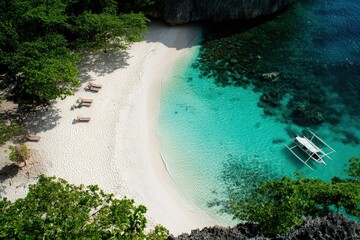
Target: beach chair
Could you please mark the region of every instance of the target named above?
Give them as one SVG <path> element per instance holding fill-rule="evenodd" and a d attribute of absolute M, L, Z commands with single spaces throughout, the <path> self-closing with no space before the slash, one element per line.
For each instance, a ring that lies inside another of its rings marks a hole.
<path fill-rule="evenodd" d="M 90 99 L 78 98 L 77 102 L 80 103 L 92 103 L 93 101 L 93 99 Z"/>
<path fill-rule="evenodd" d="M 28 141 L 32 141 L 36 142 L 40 140 L 41 138 L 42 137 L 31 134 L 26 134 L 26 136 L 25 136 Z"/>
<path fill-rule="evenodd" d="M 90 117 L 83 117 L 79 116 L 75 119 L 79 122 L 89 122 L 90 121 Z"/>
<path fill-rule="evenodd" d="M 100 88 L 93 87 L 89 86 L 88 86 L 84 88 L 86 89 L 85 90 L 91 91 L 94 92 L 98 92 Z"/>
<path fill-rule="evenodd" d="M 91 106 L 91 102 L 83 102 L 79 103 L 79 106 L 82 107 L 82 106 L 89 107 Z"/>
<path fill-rule="evenodd" d="M 102 85 L 93 83 L 94 82 L 89 82 L 88 85 L 89 87 L 98 88 L 102 88 Z"/>

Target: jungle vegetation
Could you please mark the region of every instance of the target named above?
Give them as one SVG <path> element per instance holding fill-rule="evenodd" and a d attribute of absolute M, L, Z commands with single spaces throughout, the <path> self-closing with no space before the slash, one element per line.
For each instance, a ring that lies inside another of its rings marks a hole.
<path fill-rule="evenodd" d="M 0 0 L 0 87 L 7 90 L 3 95 L 10 95 L 20 102 L 41 102 L 69 96 L 79 87 L 80 81 L 76 77 L 78 73 L 77 64 L 81 59 L 81 51 L 107 51 L 113 48 L 124 50 L 130 43 L 141 40 L 142 33 L 146 31 L 147 20 L 140 10 L 154 4 L 155 0 L 118 1 L 114 0 L 93 1 L 85 0 Z M 116 199 L 113 195 L 105 193 L 96 186 L 76 186 L 68 183 L 64 180 L 51 177 L 40 176 L 38 182 L 30 187 L 28 195 L 24 198 L 11 202 L 6 199 L 0 200 L 0 238 L 9 239 L 31 239 L 41 237 L 46 239 L 63 238 L 78 239 L 101 238 L 134 239 L 166 239 L 169 233 L 164 227 L 158 226 L 147 235 L 144 231 L 146 225 L 145 206 L 134 206 L 134 201 L 129 199 Z M 360 158 L 351 158 L 346 171 L 350 178 L 344 179 L 334 177 L 330 183 L 315 179 L 305 178 L 298 174 L 295 179 L 287 177 L 262 182 L 247 199 L 229 199 L 233 216 L 238 219 L 257 222 L 269 235 L 286 232 L 302 223 L 306 217 L 322 216 L 332 211 L 345 213 L 354 217 L 360 217 Z M 17 125 L 0 119 L 0 145 L 7 141 L 10 137 L 24 131 Z"/>
<path fill-rule="evenodd" d="M 0 200 L 0 239 L 122 239 L 126 240 L 137 239 L 162 240 L 167 239 L 169 232 L 163 226 L 159 225 L 147 234 L 144 231 L 147 223 L 145 215 L 146 209 L 143 205 L 135 206 L 134 201 L 126 198 L 121 199 L 117 199 L 111 194 L 107 194 L 96 186 L 75 186 L 62 179 L 40 175 L 37 183 L 29 186 L 29 191 L 26 197 L 12 202 L 6 199 Z"/>
<path fill-rule="evenodd" d="M 154 0 L 119 1 L 113 0 L 98 1 L 78 0 L 0 0 L 0 75 L 1 101 L 6 101 L 9 96 L 18 103 L 31 104 L 39 104 L 71 95 L 80 85 L 77 64 L 82 58 L 81 53 L 85 51 L 107 51 L 114 48 L 124 50 L 133 42 L 141 40 L 148 21 L 140 10 L 153 4 Z M 117 199 L 111 194 L 106 194 L 96 186 L 77 186 L 70 184 L 65 180 L 41 175 L 36 184 L 30 186 L 26 197 L 12 202 L 6 199 L 0 200 L 0 239 L 64 239 L 145 239 L 155 240 L 167 239 L 169 232 L 160 224 L 147 234 L 145 232 L 146 222 L 144 205 L 135 206 L 134 201 L 126 198 Z M 0 146 L 15 135 L 25 134 L 24 128 L 13 122 L 0 118 Z M 17 162 L 25 162 L 27 156 L 18 155 L 11 145 L 10 160 Z"/>
<path fill-rule="evenodd" d="M 142 35 L 146 30 L 148 21 L 140 10 L 155 4 L 155 0 L 120 1 L 114 0 L 55 0 L 51 1 L 43 0 L 0 0 L 0 90 L 0 95 L 3 100 L 10 98 L 18 103 L 33 104 L 41 104 L 59 98 L 64 98 L 72 94 L 80 86 L 80 82 L 77 78 L 78 72 L 77 64 L 81 59 L 81 54 L 85 51 L 107 51 L 112 48 L 123 50 L 131 43 L 142 39 Z M 0 144 L 4 143 L 12 136 L 24 131 L 19 131 L 20 127 L 14 123 L 10 123 L 0 116 Z"/>
<path fill-rule="evenodd" d="M 49 239 L 60 238 L 83 239 L 155 239 L 159 240 L 166 239 L 169 235 L 169 231 L 161 225 L 156 226 L 151 232 L 145 233 L 147 221 L 145 215 L 147 209 L 143 206 L 135 206 L 134 201 L 126 198 L 117 199 L 111 194 L 107 194 L 97 186 L 75 186 L 62 179 L 40 175 L 37 183 L 29 186 L 29 191 L 26 197 L 12 202 L 6 199 L 0 200 L 0 238 L 9 239 L 29 239 L 42 238 Z M 263 182 L 245 199 L 231 199 L 231 210 L 236 219 L 256 222 L 266 235 L 271 236 L 286 233 L 299 226 L 308 218 L 324 216 L 331 212 L 342 213 L 349 217 L 360 218 L 360 157 L 352 157 L 345 170 L 350 177 L 343 179 L 334 177 L 330 183 L 317 179 L 305 178 L 297 174 L 295 179 L 287 177 Z"/>
<path fill-rule="evenodd" d="M 131 5 L 127 4 L 122 1 L 110 0 L 102 1 L 72 0 L 56 0 L 52 1 L 40 0 L 0 0 L 0 64 L 3 74 L 6 74 L 6 84 L 12 86 L 13 92 L 20 96 L 37 100 L 51 100 L 65 97 L 72 94 L 72 91 L 78 87 L 80 83 L 76 76 L 78 72 L 76 64 L 80 59 L 80 50 L 107 50 L 112 47 L 123 49 L 131 43 L 142 39 L 142 33 L 146 31 L 147 20 L 143 14 L 130 12 L 130 7 L 141 7 L 151 4 L 151 1 L 137 1 Z"/>
<path fill-rule="evenodd" d="M 308 218 L 324 216 L 331 212 L 342 213 L 349 217 L 355 218 L 359 220 L 360 216 L 360 157 L 352 157 L 346 167 L 345 171 L 349 177 L 345 179 L 341 179 L 338 177 L 333 177 L 331 181 L 327 182 L 319 179 L 306 178 L 297 173 L 295 179 L 288 177 L 261 182 L 257 188 L 248 196 L 243 199 L 228 199 L 228 206 L 236 219 L 257 222 L 268 236 L 273 236 L 277 234 L 288 233 L 295 227 L 299 226 Z"/>

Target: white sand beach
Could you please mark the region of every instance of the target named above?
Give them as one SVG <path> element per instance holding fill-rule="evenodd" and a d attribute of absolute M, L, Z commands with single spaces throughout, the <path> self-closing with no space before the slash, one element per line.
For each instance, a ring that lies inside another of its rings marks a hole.
<path fill-rule="evenodd" d="M 166 75 L 174 66 L 177 60 L 184 56 L 198 38 L 201 30 L 198 26 L 180 26 L 172 27 L 159 23 L 152 23 L 144 41 L 132 45 L 126 52 L 110 53 L 104 53 L 89 57 L 80 66 L 80 77 L 83 82 L 82 87 L 74 95 L 55 103 L 51 112 L 39 117 L 35 131 L 42 139 L 36 143 L 28 143 L 29 147 L 36 151 L 36 159 L 40 162 L 42 167 L 40 171 L 49 176 L 56 176 L 65 179 L 74 184 L 96 184 L 106 191 L 113 193 L 118 197 L 126 196 L 135 199 L 136 204 L 144 204 L 148 209 L 147 215 L 150 227 L 161 223 L 175 235 L 195 229 L 216 224 L 215 220 L 211 218 L 202 210 L 193 205 L 184 198 L 167 172 L 161 157 L 156 128 L 159 110 L 161 87 Z M 26 187 L 19 187 L 14 183 L 6 188 L 6 197 L 13 199 L 24 196 L 26 192 Z M 91 106 L 71 109 L 79 97 L 93 99 Z M 96 93 L 85 91 L 84 88 L 90 80 L 102 85 L 100 91 Z M 89 123 L 84 123 L 73 121 L 78 116 L 91 117 Z M 12 180 L 7 180 L 2 184 L 9 184 Z"/>

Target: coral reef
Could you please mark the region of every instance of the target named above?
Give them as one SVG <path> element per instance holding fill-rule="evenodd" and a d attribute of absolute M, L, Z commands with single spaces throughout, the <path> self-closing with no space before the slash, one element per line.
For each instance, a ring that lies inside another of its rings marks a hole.
<path fill-rule="evenodd" d="M 317 58 L 318 54 L 314 40 L 313 31 L 316 26 L 308 24 L 309 19 L 306 15 L 309 5 L 298 3 L 281 15 L 275 16 L 269 21 L 239 22 L 230 22 L 214 24 L 209 24 L 204 32 L 204 40 L 201 47 L 198 61 L 193 67 L 199 68 L 202 76 L 214 79 L 218 86 L 225 86 L 244 87 L 249 85 L 253 86 L 254 91 L 262 93 L 258 106 L 264 108 L 265 115 L 274 116 L 284 122 L 292 122 L 303 127 L 315 127 L 325 122 L 335 125 L 339 123 L 342 116 L 348 114 L 355 118 L 359 117 L 358 105 L 353 98 L 359 95 L 360 81 L 344 81 L 345 73 L 348 79 L 354 79 L 358 69 L 347 64 L 347 71 L 343 70 L 343 64 L 331 66 Z M 338 103 L 346 107 L 336 109 Z M 338 99 L 333 98 L 335 92 Z"/>

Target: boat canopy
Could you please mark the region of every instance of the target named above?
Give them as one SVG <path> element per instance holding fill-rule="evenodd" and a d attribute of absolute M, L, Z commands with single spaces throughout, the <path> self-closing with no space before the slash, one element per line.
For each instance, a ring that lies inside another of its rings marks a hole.
<path fill-rule="evenodd" d="M 319 163 L 325 164 L 326 165 L 325 161 L 322 159 L 325 157 L 331 159 L 328 155 L 335 152 L 336 151 L 332 148 L 320 138 L 312 132 L 308 130 L 311 135 L 310 139 L 309 139 L 305 136 L 301 137 L 299 136 L 295 136 L 291 141 L 295 144 L 288 146 L 286 143 L 285 145 L 291 152 L 294 156 L 295 156 L 307 166 L 311 169 L 314 170 L 307 162 L 311 159 Z M 303 158 L 298 155 L 294 150 L 295 148 L 299 148 L 300 149 L 307 154 L 308 158 Z M 324 148 L 328 148 L 329 149 L 326 153 L 319 147 L 313 143 L 312 139 L 316 139 Z"/>
<path fill-rule="evenodd" d="M 302 145 L 307 148 L 310 152 L 315 153 L 319 152 L 322 150 L 320 149 L 313 144 L 309 139 L 297 136 L 294 138 Z"/>

